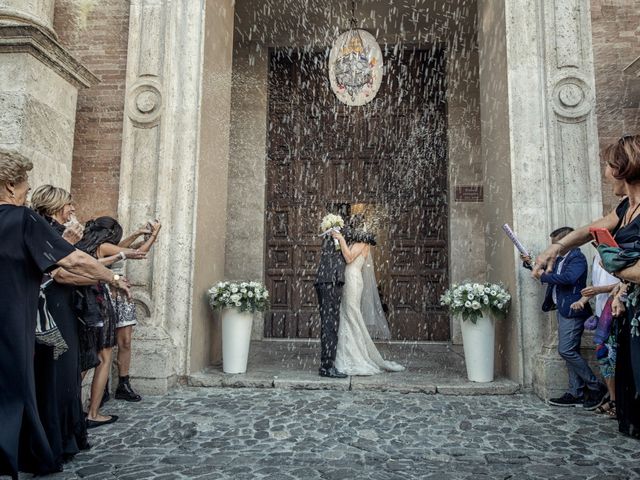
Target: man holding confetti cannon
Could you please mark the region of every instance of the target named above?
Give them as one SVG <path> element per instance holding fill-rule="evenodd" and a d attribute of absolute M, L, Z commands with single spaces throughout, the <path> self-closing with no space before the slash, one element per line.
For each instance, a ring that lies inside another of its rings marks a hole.
<path fill-rule="evenodd" d="M 586 286 L 588 267 L 584 254 L 578 249 L 572 249 L 563 257 L 558 257 L 552 273 L 543 273 L 540 277 L 540 282 L 547 285 L 545 297 L 542 307 L 542 312 L 557 311 L 558 333 L 558 352 L 566 362 L 569 378 L 569 389 L 563 396 L 550 399 L 549 404 L 557 406 L 581 406 L 589 411 L 597 408 L 606 397 L 606 388 L 599 382 L 586 361 L 580 354 L 580 348 L 585 319 L 592 314 L 590 306 L 580 310 L 572 310 L 571 305 L 581 299 L 581 292 Z M 533 268 L 532 257 L 507 224 L 502 227 L 518 250 L 526 268 Z M 553 244 L 562 244 L 562 239 L 574 229 L 570 227 L 562 227 L 549 234 Z"/>

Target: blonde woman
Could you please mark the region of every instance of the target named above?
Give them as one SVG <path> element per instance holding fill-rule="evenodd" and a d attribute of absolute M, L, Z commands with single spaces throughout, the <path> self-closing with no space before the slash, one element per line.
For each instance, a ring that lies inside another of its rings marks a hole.
<path fill-rule="evenodd" d="M 42 287 L 46 300 L 48 310 L 68 348 L 63 354 L 55 359 L 52 346 L 36 344 L 34 361 L 35 365 L 36 392 L 40 417 L 56 461 L 63 462 L 81 451 L 89 448 L 81 398 L 81 371 L 79 361 L 79 326 L 78 316 L 74 306 L 76 287 L 95 284 L 94 280 L 69 274 L 69 273 L 59 268 L 46 277 Z M 75 210 L 71 194 L 64 189 L 44 184 L 33 192 L 30 206 L 43 217 L 60 235 L 64 235 L 65 225 L 72 222 Z M 82 234 L 82 227 L 76 221 L 73 227 L 74 237 L 67 239 L 71 242 L 79 241 Z"/>

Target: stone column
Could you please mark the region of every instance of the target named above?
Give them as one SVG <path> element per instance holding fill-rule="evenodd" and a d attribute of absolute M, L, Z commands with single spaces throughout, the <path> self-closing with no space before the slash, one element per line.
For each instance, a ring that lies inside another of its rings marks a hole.
<path fill-rule="evenodd" d="M 54 0 L 0 0 L 0 148 L 21 153 L 33 161 L 35 167 L 31 177 L 31 184 L 35 187 L 47 182 L 70 190 L 71 170 L 78 89 L 98 83 L 97 78 L 79 63 L 57 42 L 52 28 Z"/>
<path fill-rule="evenodd" d="M 557 342 L 554 338 L 555 318 L 540 313 L 544 290 L 522 267 L 514 249 L 499 229 L 502 223 L 510 222 L 527 246 L 537 253 L 547 246 L 549 231 L 564 225 L 580 226 L 601 215 L 600 169 L 598 160 L 593 67 L 589 3 L 578 0 L 506 0 L 502 2 L 479 0 L 481 80 L 483 155 L 487 171 L 486 179 L 488 232 L 487 260 L 490 267 L 489 279 L 505 281 L 515 295 L 510 317 L 500 329 L 499 341 L 505 352 L 505 367 L 512 378 L 520 378 L 524 385 L 532 385 L 543 398 L 555 394 L 566 388 L 564 364 L 556 353 Z"/>
<path fill-rule="evenodd" d="M 598 137 L 595 106 L 595 87 L 591 27 L 590 3 L 579 0 L 545 0 L 542 11 L 545 37 L 544 41 L 547 103 L 547 130 L 549 150 L 549 179 L 551 184 L 550 207 L 550 230 L 562 225 L 581 226 L 588 223 L 602 215 L 601 171 L 598 156 Z M 565 363 L 557 353 L 557 335 L 555 322 L 548 322 L 549 327 L 542 352 L 536 358 L 534 366 L 534 389 L 543 398 L 564 393 L 568 384 Z M 594 251 L 589 247 L 585 248 L 588 259 L 592 257 Z"/>
<path fill-rule="evenodd" d="M 225 277 L 230 280 L 264 281 L 265 261 L 265 235 L 264 228 L 266 188 L 266 157 L 267 119 L 268 54 L 266 49 L 257 50 L 254 44 L 245 45 L 237 43 L 233 60 L 233 74 L 230 154 L 228 208 L 235 213 L 228 216 L 226 250 Z M 252 339 L 262 339 L 264 332 L 264 316 L 255 315 Z"/>
<path fill-rule="evenodd" d="M 478 62 L 478 52 L 475 46 L 477 34 L 474 22 L 469 22 L 472 26 L 465 28 L 459 25 L 454 33 L 450 32 L 448 37 L 447 62 L 447 124 L 449 167 L 449 284 L 460 283 L 467 281 L 484 282 L 486 277 L 485 240 L 483 228 L 484 216 L 482 195 L 478 195 L 474 198 L 463 199 L 456 195 L 456 190 L 474 188 L 483 185 L 483 175 L 481 149 Z M 453 344 L 462 345 L 461 323 L 458 316 L 451 316 L 451 340 Z"/>
<path fill-rule="evenodd" d="M 207 0 L 131 0 L 131 6 L 119 208 L 120 221 L 127 233 L 157 217 L 164 225 L 150 260 L 143 262 L 129 262 L 126 273 L 133 283 L 140 323 L 135 332 L 131 373 L 142 392 L 164 392 L 179 378 L 208 364 L 211 323 L 205 296 L 206 288 L 222 277 L 224 270 L 224 249 L 230 100 L 233 11 L 231 1 Z"/>

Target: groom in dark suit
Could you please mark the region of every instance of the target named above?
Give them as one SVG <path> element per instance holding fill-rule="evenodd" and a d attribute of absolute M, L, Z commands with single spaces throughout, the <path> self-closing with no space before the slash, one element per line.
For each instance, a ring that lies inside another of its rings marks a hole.
<path fill-rule="evenodd" d="M 327 234 L 323 239 L 320 261 L 315 282 L 315 286 L 319 303 L 319 310 L 321 321 L 321 363 L 319 371 L 320 376 L 334 378 L 346 378 L 347 375 L 337 370 L 334 365 L 336 354 L 340 316 L 340 308 L 342 297 L 342 292 L 345 280 L 345 270 L 346 262 L 340 249 L 336 249 L 333 238 Z M 345 227 L 340 230 L 347 243 L 360 242 L 375 245 L 375 239 L 372 234 Z"/>

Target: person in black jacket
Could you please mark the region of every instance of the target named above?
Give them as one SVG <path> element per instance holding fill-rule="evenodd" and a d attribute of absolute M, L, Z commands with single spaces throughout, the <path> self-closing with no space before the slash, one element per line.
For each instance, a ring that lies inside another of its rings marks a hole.
<path fill-rule="evenodd" d="M 340 249 L 336 247 L 332 235 L 326 234 L 323 239 L 320 262 L 318 267 L 315 285 L 319 303 L 319 311 L 321 319 L 321 363 L 319 371 L 320 376 L 334 378 L 345 378 L 347 375 L 337 370 L 334 365 L 338 338 L 339 319 L 343 288 L 345 279 L 344 275 L 346 263 Z M 345 227 L 340 231 L 348 243 L 356 241 L 375 245 L 375 239 L 373 235 L 365 232 Z"/>

